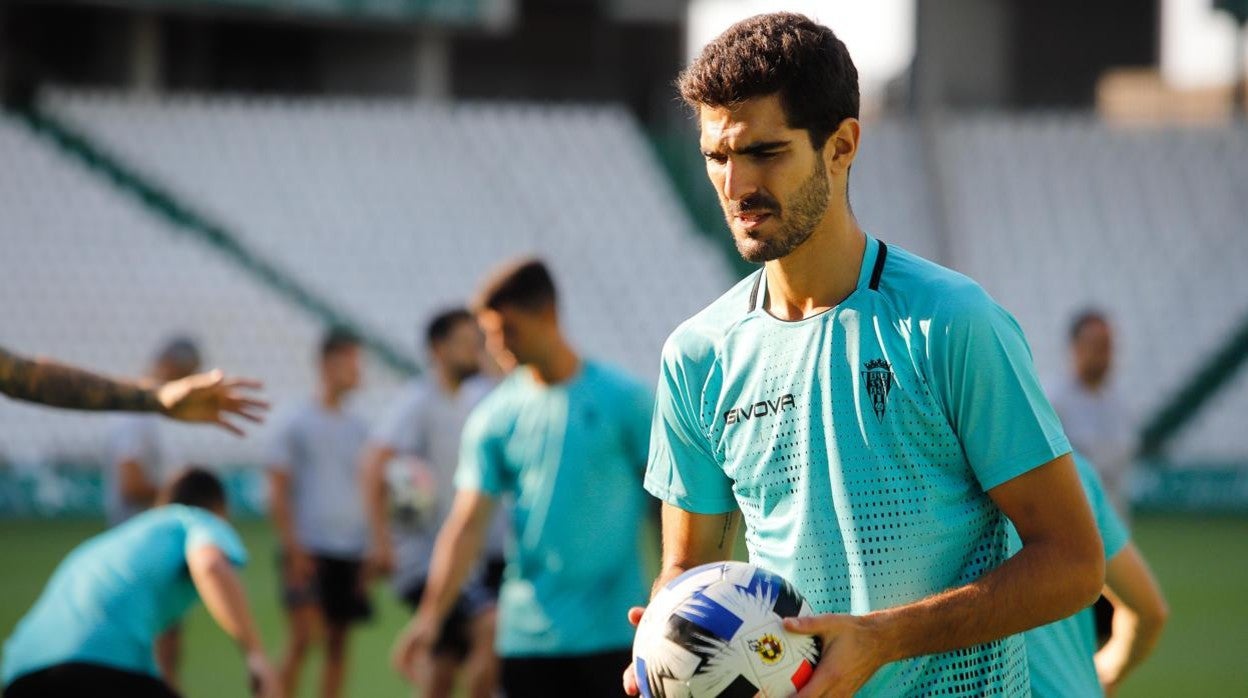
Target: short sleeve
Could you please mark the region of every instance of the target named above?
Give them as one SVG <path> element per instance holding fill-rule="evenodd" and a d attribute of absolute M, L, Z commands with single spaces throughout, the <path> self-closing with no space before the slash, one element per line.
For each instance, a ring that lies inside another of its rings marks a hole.
<path fill-rule="evenodd" d="M 511 488 L 506 473 L 501 441 L 490 429 L 492 412 L 488 408 L 488 403 L 484 403 L 472 412 L 464 427 L 461 438 L 460 457 L 454 480 L 456 489 L 479 491 L 496 498 Z"/>
<path fill-rule="evenodd" d="M 991 489 L 1070 451 L 1070 446 L 1057 417 L 1044 394 L 1034 368 L 1029 346 L 1016 320 L 977 287 L 952 293 L 935 314 L 929 332 L 929 349 L 935 388 L 971 467 L 984 490 Z"/>
<path fill-rule="evenodd" d="M 296 415 L 291 414 L 278 423 L 266 447 L 265 461 L 269 469 L 285 472 L 289 472 L 297 460 L 298 447 L 296 429 Z"/>
<path fill-rule="evenodd" d="M 700 409 L 707 370 L 701 367 L 708 365 L 711 359 L 709 349 L 692 356 L 682 351 L 678 344 L 677 335 L 672 335 L 664 349 L 651 424 L 648 465 L 644 483 L 646 489 L 657 498 L 687 511 L 703 514 L 718 514 L 732 511 L 737 507 L 732 492 L 732 484 L 714 456 L 709 439 L 701 425 Z"/>
<path fill-rule="evenodd" d="M 184 553 L 189 556 L 192 551 L 203 545 L 211 545 L 217 548 L 236 566 L 241 567 L 247 563 L 248 557 L 245 547 L 237 533 L 227 522 L 208 511 L 187 507 L 185 520 L 186 532 Z"/>
<path fill-rule="evenodd" d="M 1074 457 L 1079 475 L 1095 519 L 1103 543 L 1106 561 L 1111 559 L 1126 546 L 1130 538 L 1129 530 L 1109 501 L 1100 478 L 1092 463 L 1080 454 L 1075 452 Z"/>
<path fill-rule="evenodd" d="M 396 403 L 375 428 L 370 436 L 372 442 L 390 449 L 399 454 L 425 456 L 421 430 L 419 426 L 421 422 L 420 415 L 424 402 L 418 395 L 408 395 Z"/>

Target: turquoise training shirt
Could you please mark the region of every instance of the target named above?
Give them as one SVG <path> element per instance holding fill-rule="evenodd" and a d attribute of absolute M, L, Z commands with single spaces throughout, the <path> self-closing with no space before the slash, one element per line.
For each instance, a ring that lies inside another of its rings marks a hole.
<path fill-rule="evenodd" d="M 1036 377 L 1029 348 L 1016 321 L 969 278 L 867 236 L 857 288 L 835 308 L 800 321 L 781 321 L 764 310 L 767 294 L 765 272 L 756 272 L 674 331 L 664 347 L 645 486 L 659 499 L 696 514 L 742 511 L 751 562 L 793 581 L 818 613 L 864 613 L 909 603 L 978 579 L 1007 558 L 1007 520 L 985 492 L 1071 450 Z M 861 691 L 860 696 L 939 695 L 947 696 L 1026 695 L 1028 688 L 1026 656 L 1021 635 L 974 647 L 886 664 Z"/>
<path fill-rule="evenodd" d="M 58 664 L 70 662 L 90 663 L 158 677 L 153 648 L 156 637 L 178 621 L 199 597 L 187 569 L 186 556 L 201 545 L 214 545 L 236 565 L 246 564 L 247 556 L 243 543 L 228 523 L 207 510 L 179 505 L 168 505 L 147 511 L 79 545 L 60 563 L 35 604 L 18 623 L 12 635 L 5 641 L 2 674 L 5 686 L 22 676 Z"/>
<path fill-rule="evenodd" d="M 638 537 L 648 499 L 641 485 L 646 459 L 653 400 L 649 390 L 623 373 L 594 361 L 584 361 L 577 375 L 561 385 L 540 385 L 526 368 L 515 370 L 472 413 L 465 427 L 456 485 L 461 490 L 477 490 L 494 497 L 513 494 L 512 522 L 513 540 L 507 550 L 507 564 L 499 599 L 498 652 L 505 657 L 580 655 L 630 647 L 634 632 L 626 617 L 628 607 L 644 604 L 647 595 Z"/>
<path fill-rule="evenodd" d="M 1040 698 L 1091 698 L 1104 696 L 1093 658 L 1097 648 L 1097 642 L 1094 610 L 1090 607 L 1070 617 L 1023 633 L 1026 644 L 1033 696 Z M 1096 470 L 1084 457 L 1076 453 L 1074 459 L 1101 537 L 1106 561 L 1112 559 L 1126 546 L 1130 538 L 1128 530 L 1108 499 Z M 1011 526 L 1011 546 L 1013 550 L 1021 549 L 1021 541 Z"/>

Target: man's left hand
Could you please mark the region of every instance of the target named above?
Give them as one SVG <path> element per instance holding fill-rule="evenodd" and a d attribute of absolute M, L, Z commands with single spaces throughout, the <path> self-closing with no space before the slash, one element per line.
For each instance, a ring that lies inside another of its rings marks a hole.
<path fill-rule="evenodd" d="M 822 653 L 819 663 L 807 684 L 798 693 L 796 698 L 851 698 L 888 660 L 886 651 L 873 625 L 861 617 L 841 614 L 828 614 L 815 616 L 786 618 L 783 625 L 789 632 L 818 636 L 822 642 Z"/>

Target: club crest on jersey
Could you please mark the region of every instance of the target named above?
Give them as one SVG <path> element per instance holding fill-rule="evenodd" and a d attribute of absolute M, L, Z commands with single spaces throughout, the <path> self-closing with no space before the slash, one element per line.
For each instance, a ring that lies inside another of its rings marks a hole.
<path fill-rule="evenodd" d="M 862 372 L 862 379 L 867 392 L 872 402 L 872 408 L 878 420 L 882 421 L 886 408 L 888 395 L 894 382 L 894 376 L 889 362 L 881 358 L 867 361 Z"/>
<path fill-rule="evenodd" d="M 749 649 L 757 654 L 764 664 L 771 665 L 779 661 L 783 656 L 783 646 L 780 640 L 772 634 L 764 634 L 762 637 L 748 642 Z"/>

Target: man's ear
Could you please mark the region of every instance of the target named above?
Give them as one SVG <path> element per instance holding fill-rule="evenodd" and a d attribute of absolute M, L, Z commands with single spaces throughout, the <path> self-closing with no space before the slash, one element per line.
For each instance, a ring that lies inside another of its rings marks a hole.
<path fill-rule="evenodd" d="M 822 151 L 826 168 L 829 172 L 840 173 L 847 173 L 856 157 L 861 133 L 861 126 L 858 119 L 850 117 L 841 121 L 837 128 L 829 137 Z"/>

